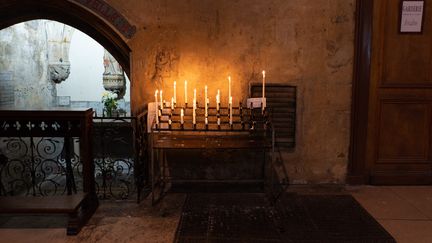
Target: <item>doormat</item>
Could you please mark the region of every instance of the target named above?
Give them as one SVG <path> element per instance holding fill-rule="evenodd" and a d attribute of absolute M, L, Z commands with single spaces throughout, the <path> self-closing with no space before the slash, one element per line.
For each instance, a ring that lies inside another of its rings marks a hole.
<path fill-rule="evenodd" d="M 271 242 L 370 242 L 396 242 L 386 230 L 350 195 L 307 195 L 287 194 L 281 197 L 275 204 L 271 205 L 264 194 L 238 193 L 225 193 L 211 194 L 197 193 L 188 195 L 185 202 L 174 242 L 179 243 L 206 242 L 210 243 L 217 242 L 242 242 L 246 243 Z"/>

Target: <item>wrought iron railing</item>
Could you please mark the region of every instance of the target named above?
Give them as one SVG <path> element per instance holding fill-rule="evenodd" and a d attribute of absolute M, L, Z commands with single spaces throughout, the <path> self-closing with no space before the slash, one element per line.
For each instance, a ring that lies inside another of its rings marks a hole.
<path fill-rule="evenodd" d="M 11 137 L 0 137 L 0 195 L 27 195 L 40 196 L 69 194 L 82 188 L 82 165 L 80 160 L 79 143 L 79 138 L 73 137 Z M 136 117 L 117 117 L 113 118 L 93 117 L 93 158 L 95 170 L 95 185 L 97 194 L 100 199 L 131 200 L 135 199 L 140 200 L 148 180 L 147 153 L 146 112 Z"/>
<path fill-rule="evenodd" d="M 0 187 L 0 195 L 27 195 L 38 196 L 63 195 L 67 193 L 76 192 L 78 188 L 82 188 L 82 166 L 79 157 L 78 151 L 71 150 L 70 145 L 72 140 L 79 144 L 79 138 L 43 137 L 4 137 L 0 139 L 0 147 L 3 155 L 0 161 L 0 176 L 1 180 Z M 74 151 L 71 156 L 68 151 Z"/>
<path fill-rule="evenodd" d="M 141 146 L 144 144 L 146 139 L 144 127 L 145 123 L 139 122 L 137 117 L 93 117 L 94 131 L 93 140 L 95 169 L 96 189 L 98 194 L 101 199 L 131 199 L 135 198 L 140 199 L 140 195 L 145 183 L 145 162 L 146 157 L 140 156 L 142 150 Z"/>

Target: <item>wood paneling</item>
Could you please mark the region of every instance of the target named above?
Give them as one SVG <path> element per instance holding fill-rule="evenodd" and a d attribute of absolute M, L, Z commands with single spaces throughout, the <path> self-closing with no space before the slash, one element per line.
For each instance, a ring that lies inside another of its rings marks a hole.
<path fill-rule="evenodd" d="M 422 34 L 402 34 L 398 32 L 399 24 L 399 7 L 400 1 L 390 0 L 374 0 L 373 7 L 372 49 L 370 62 L 371 66 L 368 111 L 366 158 L 364 173 L 372 184 L 432 184 L 431 142 L 432 98 L 432 81 L 431 77 L 432 59 L 432 19 L 426 17 Z M 432 5 L 427 4 L 426 14 L 432 11 Z"/>
<path fill-rule="evenodd" d="M 351 132 L 350 140 L 349 161 L 347 178 L 347 182 L 351 184 L 363 184 L 367 181 L 366 168 L 367 128 L 368 122 L 370 76 L 371 60 L 371 48 L 373 9 L 373 0 L 356 0 L 356 23 L 354 71 L 353 79 L 352 92 Z"/>
<path fill-rule="evenodd" d="M 430 104 L 425 102 L 402 102 L 399 100 L 383 100 L 380 104 L 378 137 L 377 140 L 377 159 L 376 163 L 429 163 L 430 123 Z"/>
<path fill-rule="evenodd" d="M 380 29 L 381 33 L 374 33 L 379 34 L 383 33 L 381 43 L 375 43 L 378 50 L 382 50 L 381 61 L 383 65 L 380 81 L 382 87 L 407 87 L 432 86 L 432 82 L 430 72 L 432 56 L 432 46 L 431 23 L 432 19 L 426 15 L 424 23 L 423 34 L 400 34 L 398 30 L 399 16 L 400 9 L 399 1 L 391 0 L 382 1 L 375 2 L 383 2 L 384 7 L 381 11 L 384 17 L 380 23 Z M 426 4 L 426 14 L 431 13 L 432 8 L 432 4 Z"/>

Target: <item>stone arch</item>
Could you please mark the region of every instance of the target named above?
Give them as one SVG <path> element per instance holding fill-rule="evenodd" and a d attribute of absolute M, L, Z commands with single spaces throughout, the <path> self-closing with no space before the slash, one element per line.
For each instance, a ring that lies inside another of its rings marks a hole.
<path fill-rule="evenodd" d="M 114 56 L 123 68 L 127 75 L 130 77 L 130 49 L 124 39 L 132 36 L 122 37 L 112 25 L 108 24 L 110 20 L 106 20 L 87 9 L 76 1 L 60 0 L 0 0 L 0 30 L 18 23 L 36 19 L 46 19 L 58 21 L 79 29 L 97 41 Z"/>

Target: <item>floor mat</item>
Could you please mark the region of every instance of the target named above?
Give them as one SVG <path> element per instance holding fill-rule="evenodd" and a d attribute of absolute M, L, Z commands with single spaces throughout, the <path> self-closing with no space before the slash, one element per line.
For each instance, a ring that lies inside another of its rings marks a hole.
<path fill-rule="evenodd" d="M 368 214 L 354 198 L 349 195 L 307 195 L 287 194 L 283 196 L 275 203 L 271 205 L 263 194 L 239 193 L 225 193 L 211 194 L 197 193 L 188 195 L 184 205 L 181 218 L 177 229 L 175 242 L 180 243 L 205 242 L 304 242 L 395 242 L 391 235 Z"/>

